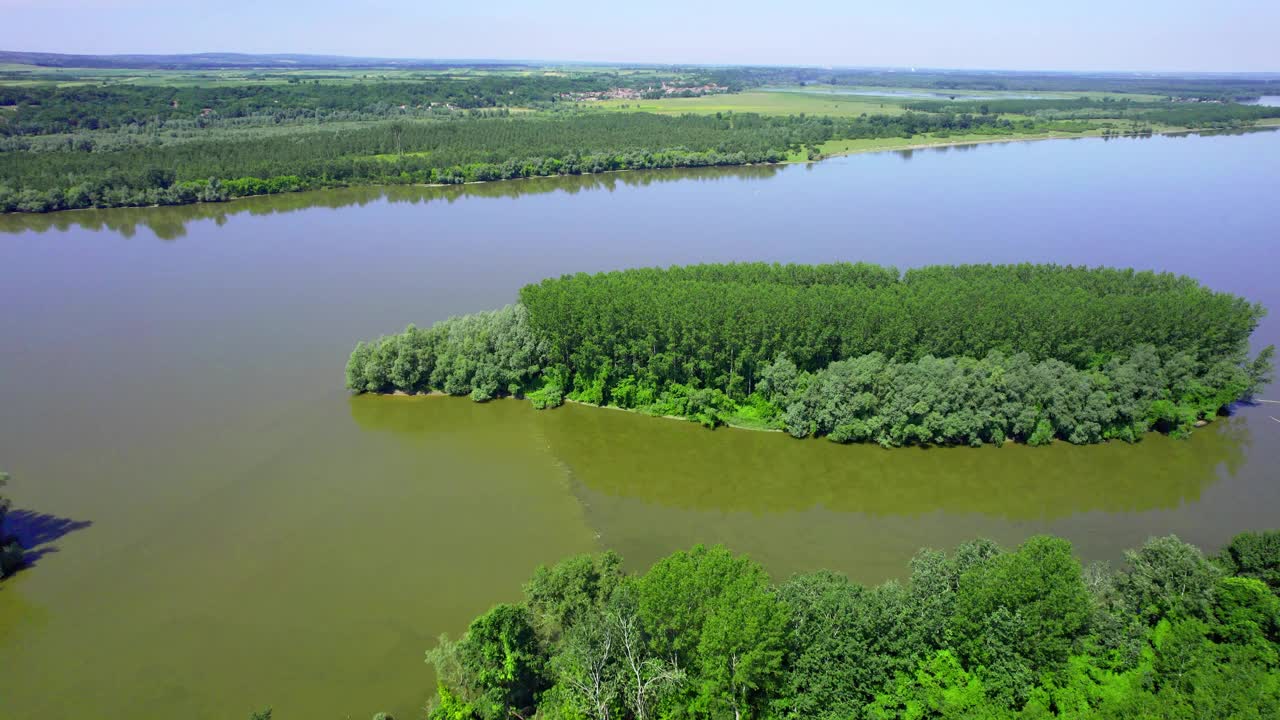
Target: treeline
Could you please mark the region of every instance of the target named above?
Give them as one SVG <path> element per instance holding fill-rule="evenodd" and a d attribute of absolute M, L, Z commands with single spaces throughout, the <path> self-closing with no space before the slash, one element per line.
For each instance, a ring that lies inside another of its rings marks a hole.
<path fill-rule="evenodd" d="M 241 130 L 169 142 L 160 134 L 153 141 L 103 149 L 68 136 L 66 144 L 0 153 L 0 212 L 42 212 L 79 208 L 212 202 L 240 196 L 340 186 L 376 184 L 444 184 L 636 169 L 723 166 L 778 162 L 792 152 L 838 138 L 910 137 L 925 132 L 952 131 L 970 132 L 985 127 L 996 133 L 1013 129 L 1011 122 L 991 116 L 905 114 L 842 119 L 807 117 L 768 117 L 752 114 L 670 117 L 640 112 L 393 122 L 339 127 L 320 126 L 282 133 L 279 129 Z"/>
<path fill-rule="evenodd" d="M 5 529 L 5 521 L 10 505 L 9 499 L 0 493 L 0 578 L 3 578 L 15 572 L 24 564 L 24 550 L 15 538 L 8 535 Z M 0 489 L 7 484 L 9 477 L 7 473 L 0 472 Z"/>
<path fill-rule="evenodd" d="M 565 399 L 691 418 L 709 426 L 728 424 L 785 429 L 796 436 L 823 435 L 840 442 L 874 442 L 890 447 L 915 444 L 1047 443 L 1056 438 L 1079 444 L 1115 439 L 1135 441 L 1150 429 L 1180 435 L 1266 383 L 1272 371 L 1273 348 L 1248 359 L 1248 338 L 1264 312 L 1260 306 L 1171 274 L 1044 265 L 927 267 L 906 272 L 865 264 L 806 266 L 750 263 L 633 270 L 553 279 L 521 289 L 521 304 L 501 311 L 506 346 L 526 349 L 513 358 L 496 353 L 494 330 L 477 331 L 477 340 L 441 345 L 440 337 L 456 337 L 463 318 L 358 345 L 347 365 L 347 387 L 357 392 L 446 392 L 482 400 L 501 395 L 528 395 L 539 408 L 558 405 Z M 490 313 L 470 317 L 489 322 Z"/>
<path fill-rule="evenodd" d="M 11 152 L 0 155 L 0 211 L 38 212 L 74 208 L 214 201 L 246 194 L 362 184 L 455 183 L 631 169 L 733 165 L 781 161 L 790 148 L 830 136 L 831 129 L 816 119 L 797 118 L 665 116 L 636 113 L 393 123 L 335 129 L 318 128 L 296 133 L 251 133 L 111 152 Z"/>
<path fill-rule="evenodd" d="M 1164 358 L 1184 352 L 1199 363 L 1241 359 L 1249 337 L 1265 310 L 1231 294 L 1215 292 L 1184 276 L 1125 270 L 1048 265 L 1000 265 L 935 266 L 912 269 L 890 283 L 897 269 L 860 266 L 831 268 L 747 263 L 723 265 L 708 269 L 638 269 L 549 279 L 521 289 L 520 299 L 529 309 L 533 326 L 549 343 L 552 363 L 563 367 L 576 383 L 605 371 L 614 376 L 634 375 L 639 382 L 676 382 L 718 389 L 737 399 L 753 392 L 762 369 L 783 355 L 805 371 L 816 371 L 835 361 L 877 352 L 901 362 L 927 357 L 985 356 L 992 351 L 1027 354 L 1033 362 L 1054 358 L 1081 369 L 1101 367 L 1113 357 L 1146 343 L 1157 347 Z"/>
<path fill-rule="evenodd" d="M 1115 439 L 1134 442 L 1150 429 L 1185 437 L 1199 421 L 1214 417 L 1222 408 L 1251 393 L 1270 371 L 1270 353 L 1247 366 L 1227 360 L 1203 364 L 1184 351 L 1163 362 L 1153 345 L 1139 345 L 1127 354 L 1116 354 L 1099 368 L 1079 369 L 1054 358 L 1035 362 L 1025 351 L 1010 356 L 995 350 L 978 360 L 972 357 L 924 358 L 911 362 L 894 362 L 879 352 L 834 362 L 814 373 L 802 372 L 785 356 L 763 370 L 762 392 L 745 400 L 754 418 L 774 421 L 796 437 L 820 435 L 837 442 L 874 442 L 884 446 L 1001 444 L 1012 438 L 1038 446 L 1059 438 L 1078 445 Z M 691 415 L 708 424 L 730 421 L 743 412 L 738 402 L 713 392 L 706 407 L 696 407 Z"/>
<path fill-rule="evenodd" d="M 968 101 L 920 101 L 909 103 L 905 106 L 917 112 L 951 114 L 1022 114 L 1058 119 L 1078 119 L 1105 118 L 1193 128 L 1249 125 L 1263 119 L 1280 118 L 1280 107 L 1245 105 L 1228 102 L 1184 102 L 1117 100 L 1108 97 L 1100 99 L 1085 98 L 1063 99 L 1011 99 Z"/>
<path fill-rule="evenodd" d="M 202 85 L 198 86 L 149 85 L 74 86 L 38 85 L 0 86 L 0 106 L 8 106 L 11 111 L 0 115 L 0 135 L 41 135 L 155 124 L 162 130 L 168 121 L 260 117 L 277 122 L 341 112 L 384 116 L 435 105 L 466 109 L 508 107 L 557 102 L 561 94 L 602 91 L 618 87 L 647 87 L 663 78 L 612 73 L 573 73 L 546 75 L 479 75 L 464 77 L 429 77 L 412 81 L 361 80 L 358 76 L 336 81 L 294 78 L 275 84 Z"/>
<path fill-rule="evenodd" d="M 577 556 L 535 572 L 520 603 L 498 605 L 474 620 L 458 642 L 444 637 L 427 656 L 437 669 L 438 689 L 431 720 L 704 718 L 874 720 L 938 718 L 1132 718 L 1260 720 L 1280 716 L 1280 532 L 1242 533 L 1213 559 L 1173 536 L 1151 539 L 1116 571 L 1103 562 L 1082 567 L 1065 539 L 1038 535 L 1011 552 L 985 540 L 963 544 L 950 554 L 923 549 L 910 562 L 910 581 L 864 587 L 828 570 L 800 574 L 776 585 L 758 563 L 718 547 L 675 552 L 639 575 L 627 575 L 615 554 Z"/>
<path fill-rule="evenodd" d="M 360 392 L 428 392 L 434 389 L 453 395 L 469 395 L 473 400 L 484 401 L 502 395 L 518 395 L 532 385 L 545 360 L 546 348 L 530 329 L 527 310 L 521 305 L 511 305 L 496 311 L 482 312 L 451 318 L 424 330 L 409 326 L 404 333 L 371 343 L 358 343 L 349 360 L 346 372 L 347 387 Z"/>
<path fill-rule="evenodd" d="M 556 192 L 572 195 L 594 189 L 611 191 L 619 187 L 642 187 L 654 184 L 712 182 L 724 177 L 754 180 L 770 178 L 781 170 L 777 165 L 755 165 L 709 169 L 695 173 L 619 173 L 535 178 L 519 183 L 484 183 L 428 187 L 415 185 L 361 186 L 322 194 L 298 194 L 264 195 L 247 202 L 232 204 L 173 205 L 162 207 L 120 208 L 108 213 L 47 213 L 40 215 L 0 214 L 0 233 L 30 230 L 37 232 L 74 227 L 109 229 L 131 238 L 140 227 L 145 227 L 162 240 L 175 240 L 185 236 L 188 224 L 200 219 L 224 220 L 239 214 L 257 215 L 300 210 L 315 207 L 338 208 L 383 199 L 391 203 L 427 204 L 439 201 L 450 202 L 462 197 L 511 198 Z"/>

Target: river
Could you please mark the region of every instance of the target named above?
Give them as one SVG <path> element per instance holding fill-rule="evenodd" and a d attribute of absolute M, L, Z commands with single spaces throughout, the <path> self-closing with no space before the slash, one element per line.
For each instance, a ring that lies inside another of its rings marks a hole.
<path fill-rule="evenodd" d="M 456 636 L 491 603 L 514 599 L 535 566 L 578 552 L 616 548 L 634 569 L 695 542 L 721 542 L 760 559 L 776 577 L 827 566 L 869 583 L 901 576 L 914 550 L 986 536 L 1010 545 L 1041 531 L 1067 536 L 1084 559 L 1115 561 L 1150 535 L 1173 532 L 1212 551 L 1239 531 L 1280 526 L 1280 405 L 1246 407 L 1180 441 L 1154 435 L 1136 445 L 886 450 L 726 429 L 574 405 L 539 413 L 523 402 L 350 396 L 341 388 L 345 357 L 357 340 L 513 301 L 521 284 L 561 273 L 708 261 L 866 261 L 896 265 L 1034 261 L 1151 268 L 1181 272 L 1280 310 L 1273 189 L 1280 186 L 1280 132 L 1232 135 L 1026 142 L 851 156 L 809 165 L 607 175 L 445 188 L 359 189 L 251 199 L 217 205 L 0 217 L 0 468 L 11 472 L 17 529 L 41 546 L 35 566 L 0 584 L 0 718 L 162 717 L 237 718 L 271 704 L 280 718 L 415 717 L 434 687 L 422 654 L 441 632 Z M 1255 334 L 1256 345 L 1280 342 L 1280 318 L 1272 315 Z"/>

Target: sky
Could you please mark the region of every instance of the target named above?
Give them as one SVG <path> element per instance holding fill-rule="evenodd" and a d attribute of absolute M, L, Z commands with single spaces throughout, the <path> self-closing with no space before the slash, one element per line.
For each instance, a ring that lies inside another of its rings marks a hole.
<path fill-rule="evenodd" d="M 424 0 L 221 0 L 212 3 L 165 0 L 0 0 L 0 49 L 94 54 L 215 52 L 304 53 L 423 58 L 469 58 L 625 62 L 1114 71 L 1280 71 L 1280 2 L 1261 0 L 1061 0 L 1055 3 L 1032 0 L 905 0 L 791 0 L 787 2 L 751 0 L 645 0 L 629 2 L 602 0 L 486 0 L 475 2 Z"/>

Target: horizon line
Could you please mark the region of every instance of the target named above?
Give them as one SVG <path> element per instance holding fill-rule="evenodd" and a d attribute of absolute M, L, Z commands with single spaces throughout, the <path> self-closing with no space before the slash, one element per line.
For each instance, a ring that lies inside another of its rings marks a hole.
<path fill-rule="evenodd" d="M 261 52 L 214 50 L 179 52 L 123 52 L 95 53 L 0 49 L 0 54 L 42 55 L 69 58 L 150 58 L 216 56 L 233 56 L 273 58 L 322 58 L 390 63 L 446 64 L 450 63 L 526 65 L 530 66 L 593 65 L 612 67 L 646 66 L 676 68 L 775 68 L 829 70 L 859 70 L 914 73 L 925 72 L 1024 73 L 1087 75 L 1091 74 L 1108 75 L 1158 76 L 1199 75 L 1234 76 L 1255 75 L 1280 77 L 1280 70 L 1139 70 L 1125 69 L 1095 70 L 1038 68 L 1030 69 L 983 67 L 957 67 L 896 65 L 856 65 L 809 63 L 636 61 L 622 60 L 578 60 L 534 58 L 468 57 L 403 57 L 315 52 L 291 52 L 283 51 Z M 35 65 L 33 67 L 59 67 Z"/>

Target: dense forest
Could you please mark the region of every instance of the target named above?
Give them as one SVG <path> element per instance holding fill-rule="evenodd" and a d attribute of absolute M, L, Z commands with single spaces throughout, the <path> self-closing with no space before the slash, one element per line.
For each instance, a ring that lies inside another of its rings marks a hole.
<path fill-rule="evenodd" d="M 0 578 L 4 578 L 19 569 L 24 561 L 24 552 L 17 540 L 6 533 L 5 523 L 10 504 L 9 499 L 0 493 Z M 0 490 L 7 484 L 9 477 L 7 473 L 0 472 Z"/>
<path fill-rule="evenodd" d="M 438 697 L 430 713 L 432 720 L 731 718 L 875 720 L 939 718 L 1131 718 L 1260 720 L 1280 716 L 1280 532 L 1241 533 L 1213 559 L 1174 536 L 1152 538 L 1116 571 L 1103 562 L 1082 567 L 1065 539 L 1035 536 L 1010 552 L 985 539 L 961 545 L 950 554 L 924 549 L 911 560 L 909 580 L 865 588 L 834 572 L 816 571 L 775 583 L 758 563 L 718 547 L 675 552 L 639 575 L 624 574 L 614 553 L 573 557 L 534 573 L 521 602 L 497 605 L 473 621 L 459 641 L 443 637 L 427 657 L 437 670 Z"/>
<path fill-rule="evenodd" d="M 282 132 L 265 128 L 209 134 L 85 134 L 9 141 L 0 166 L 0 211 L 39 212 L 73 208 L 179 204 L 324 187 L 367 184 L 454 183 L 637 169 L 751 164 L 781 161 L 791 152 L 838 138 L 910 137 L 930 131 L 1016 133 L 1018 126 L 996 116 L 912 113 L 847 119 L 743 114 L 666 116 L 643 113 L 464 118 L 316 127 Z"/>
<path fill-rule="evenodd" d="M 253 117 L 273 123 L 329 117 L 342 113 L 361 113 L 377 117 L 418 114 L 435 106 L 468 109 L 518 107 L 557 102 L 562 94 L 636 87 L 645 89 L 656 82 L 652 76 L 635 77 L 611 73 L 590 74 L 490 75 L 463 77 L 434 76 L 416 80 L 329 81 L 294 77 L 278 84 L 250 84 L 190 86 L 144 85 L 78 86 L 0 85 L 0 106 L 12 107 L 12 116 L 0 123 L 0 135 L 43 135 L 154 124 L 163 129 L 171 122 L 185 120 L 212 126 L 220 120 Z"/>
<path fill-rule="evenodd" d="M 556 406 L 565 399 L 691 418 L 710 426 L 724 423 L 785 430 L 798 437 L 822 435 L 839 442 L 875 442 L 888 447 L 917 444 L 1047 443 L 1056 438 L 1075 443 L 1138 439 L 1150 429 L 1182 435 L 1268 382 L 1274 348 L 1248 359 L 1248 339 L 1264 313 L 1263 307 L 1172 274 L 1050 265 L 938 266 L 899 271 L 863 263 L 810 266 L 746 263 L 633 270 L 550 279 L 521 289 L 521 303 L 498 311 L 464 316 L 356 346 L 347 364 L 347 387 L 358 392 L 441 392 L 480 399 L 526 395 L 539 407 Z"/>
<path fill-rule="evenodd" d="M 364 184 L 455 183 L 628 169 L 730 165 L 780 161 L 793 145 L 824 140 L 832 130 L 821 122 L 796 118 L 664 116 L 637 113 L 528 118 L 490 118 L 393 123 L 334 128 L 322 126 L 303 133 L 254 132 L 192 139 L 184 142 L 130 145 L 118 150 L 19 151 L 6 153 L 0 172 L 0 211 L 42 211 L 69 208 L 184 203 L 313 188 Z"/>

